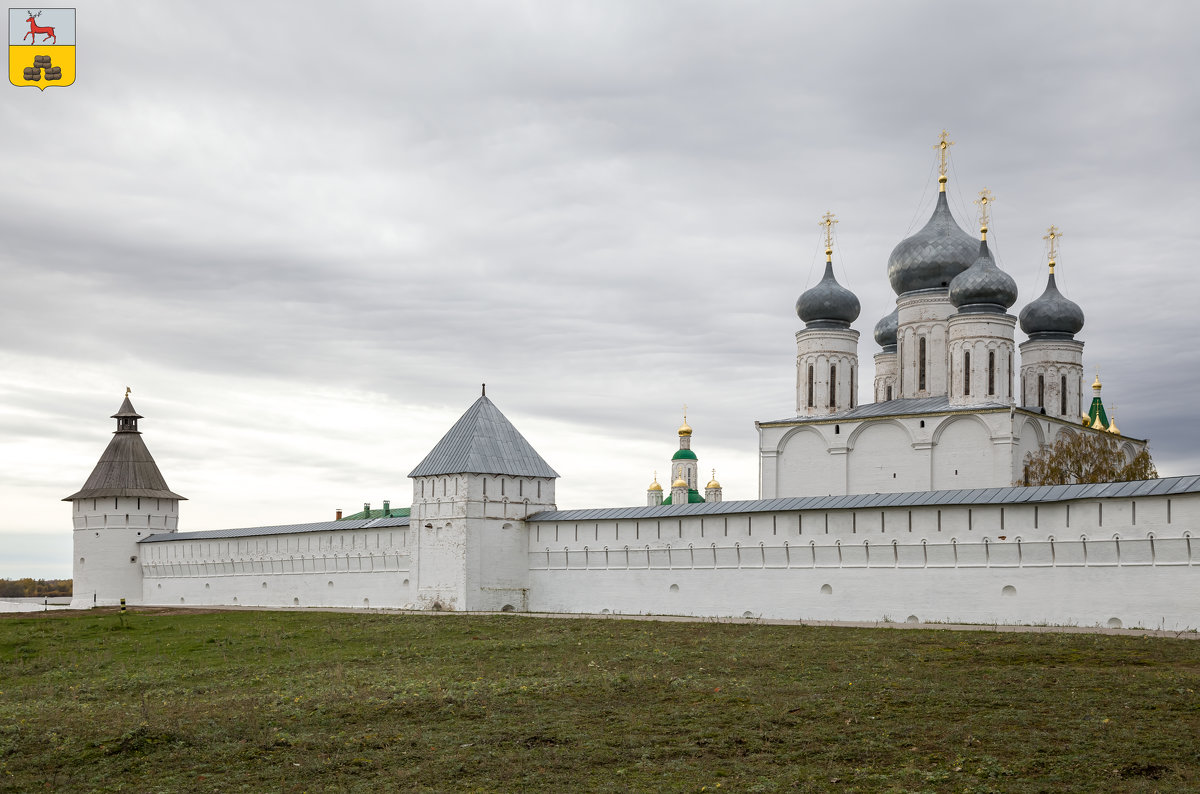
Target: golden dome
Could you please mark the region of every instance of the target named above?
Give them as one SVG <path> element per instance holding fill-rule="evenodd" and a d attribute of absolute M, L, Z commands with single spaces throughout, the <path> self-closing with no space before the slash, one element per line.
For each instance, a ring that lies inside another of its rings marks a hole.
<path fill-rule="evenodd" d="M 650 491 L 656 491 L 660 492 L 663 490 L 661 485 L 660 485 L 655 478 L 655 481 L 651 483 L 647 490 Z"/>
<path fill-rule="evenodd" d="M 721 487 L 720 483 L 717 480 L 715 474 L 715 468 L 712 473 L 713 477 L 711 481 L 707 484 L 706 489 L 720 489 Z"/>
<path fill-rule="evenodd" d="M 1107 432 L 1117 435 L 1121 435 L 1121 434 L 1115 423 L 1115 420 L 1112 420 L 1107 428 Z"/>
<path fill-rule="evenodd" d="M 1092 388 L 1097 390 L 1101 389 L 1102 385 L 1097 372 L 1097 375 L 1093 384 L 1092 383 Z"/>
<path fill-rule="evenodd" d="M 683 422 L 678 430 L 678 435 L 682 437 L 692 435 L 692 428 L 688 424 L 685 417 Z"/>
<path fill-rule="evenodd" d="M 1091 427 L 1091 417 L 1086 414 L 1082 414 L 1081 417 L 1082 422 L 1082 426 L 1087 427 Z"/>
<path fill-rule="evenodd" d="M 688 488 L 687 482 L 680 477 L 675 480 L 672 485 L 672 489 L 681 488 Z"/>

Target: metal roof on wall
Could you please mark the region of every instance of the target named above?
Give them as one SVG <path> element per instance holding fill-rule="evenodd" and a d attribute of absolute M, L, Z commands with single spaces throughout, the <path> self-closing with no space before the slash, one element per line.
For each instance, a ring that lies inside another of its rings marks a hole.
<path fill-rule="evenodd" d="M 141 539 L 139 543 L 194 540 L 238 538 L 252 536 L 291 534 L 337 530 L 375 529 L 401 527 L 409 527 L 409 517 L 397 517 L 361 520 L 337 520 L 313 523 L 186 532 L 160 533 Z"/>
<path fill-rule="evenodd" d="M 991 403 L 967 406 L 951 406 L 946 395 L 921 398 L 903 398 L 863 404 L 839 413 L 817 416 L 800 416 L 768 421 L 761 421 L 759 425 L 841 421 L 877 417 L 947 413 L 1009 410 L 1010 406 L 998 403 Z"/>
<path fill-rule="evenodd" d="M 526 520 L 533 522 L 555 522 L 601 520 L 671 518 L 687 516 L 815 510 L 848 510 L 874 508 L 949 505 L 995 505 L 1058 502 L 1105 498 L 1131 498 L 1200 492 L 1200 475 L 1127 482 L 1027 487 L 1017 487 L 781 498 L 663 506 L 586 509 L 538 512 Z"/>

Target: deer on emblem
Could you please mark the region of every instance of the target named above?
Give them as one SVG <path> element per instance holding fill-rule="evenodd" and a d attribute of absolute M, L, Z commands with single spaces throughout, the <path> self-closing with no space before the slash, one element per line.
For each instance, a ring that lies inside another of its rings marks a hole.
<path fill-rule="evenodd" d="M 43 44 L 47 39 L 53 39 L 56 44 L 55 30 L 53 26 L 37 26 L 36 19 L 44 12 L 40 11 L 35 15 L 32 11 L 26 11 L 29 15 L 26 20 L 30 25 L 30 31 L 24 37 L 31 37 L 31 43 L 36 44 L 36 34 L 44 34 Z"/>

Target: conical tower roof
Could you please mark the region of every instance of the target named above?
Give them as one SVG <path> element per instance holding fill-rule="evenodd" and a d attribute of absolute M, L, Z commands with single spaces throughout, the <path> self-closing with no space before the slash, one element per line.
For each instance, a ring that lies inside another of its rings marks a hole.
<path fill-rule="evenodd" d="M 112 416 L 118 420 L 118 429 L 81 490 L 67 497 L 63 501 L 104 497 L 135 497 L 181 499 L 186 498 L 170 490 L 137 429 L 136 419 L 143 418 L 135 411 L 127 395 L 117 413 Z"/>
<path fill-rule="evenodd" d="M 492 402 L 482 395 L 460 418 L 417 467 L 410 472 L 411 477 L 466 473 L 558 478 L 558 474 L 550 467 Z"/>

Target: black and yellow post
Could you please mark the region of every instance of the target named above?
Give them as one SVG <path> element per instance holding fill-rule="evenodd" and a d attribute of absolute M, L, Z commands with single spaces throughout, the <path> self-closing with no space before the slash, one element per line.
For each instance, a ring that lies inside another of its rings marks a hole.
<path fill-rule="evenodd" d="M 121 597 L 120 602 L 120 611 L 122 614 L 126 613 L 126 599 Z"/>

